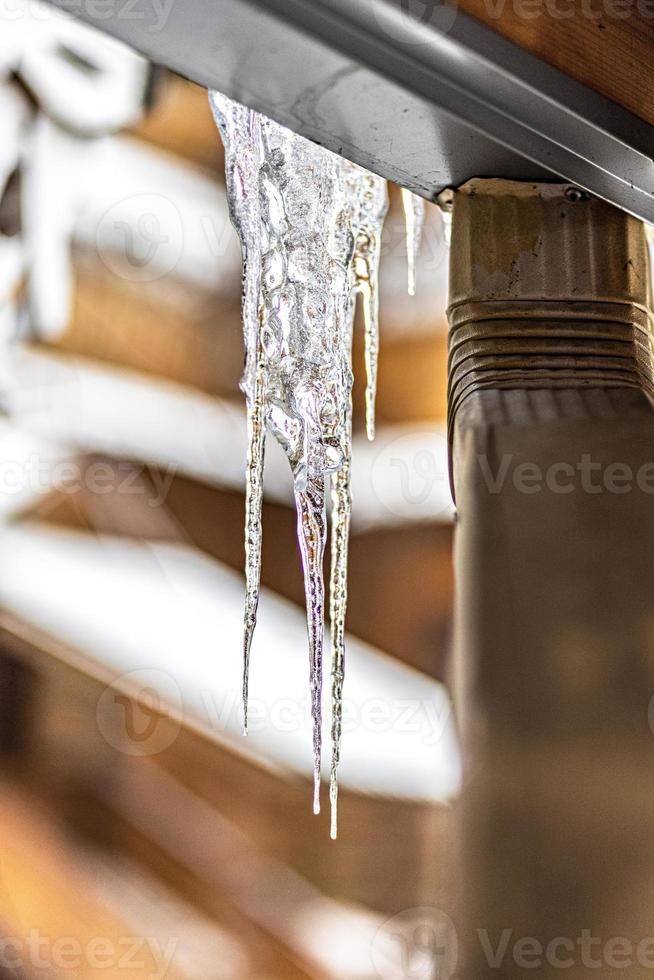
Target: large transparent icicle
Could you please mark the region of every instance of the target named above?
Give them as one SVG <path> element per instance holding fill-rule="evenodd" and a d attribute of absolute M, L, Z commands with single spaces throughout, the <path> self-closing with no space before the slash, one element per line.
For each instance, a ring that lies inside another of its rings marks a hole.
<path fill-rule="evenodd" d="M 244 713 L 247 725 L 248 668 L 258 600 L 260 579 L 262 482 L 265 429 L 270 429 L 285 450 L 293 474 L 299 545 L 304 574 L 309 644 L 314 773 L 314 811 L 319 812 L 320 796 L 325 585 L 323 579 L 323 558 L 327 538 L 326 489 L 331 480 L 332 514 L 330 617 L 332 640 L 332 767 L 331 771 L 332 835 L 336 833 L 337 772 L 340 755 L 348 547 L 351 506 L 350 473 L 352 427 L 352 334 L 356 294 L 362 294 L 365 330 L 367 432 L 372 439 L 378 351 L 378 270 L 382 227 L 387 208 L 386 182 L 219 94 L 210 93 L 211 104 L 225 144 L 227 181 L 232 219 L 241 237 L 244 259 L 243 311 L 246 364 L 242 386 L 248 402 L 249 445 L 246 504 L 246 599 L 244 641 Z"/>

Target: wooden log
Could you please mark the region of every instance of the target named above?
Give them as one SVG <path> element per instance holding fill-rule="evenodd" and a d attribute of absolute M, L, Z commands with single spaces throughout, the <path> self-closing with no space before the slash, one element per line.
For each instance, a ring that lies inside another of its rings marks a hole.
<path fill-rule="evenodd" d="M 461 9 L 528 51 L 649 122 L 654 123 L 654 59 L 652 46 L 654 39 L 654 7 L 649 0 L 461 0 Z"/>
<path fill-rule="evenodd" d="M 338 849 L 330 839 L 328 810 L 317 820 L 311 812 L 309 779 L 242 753 L 217 731 L 218 720 L 207 721 L 123 684 L 112 666 L 75 649 L 3 610 L 0 614 L 0 663 L 11 657 L 32 679 L 32 707 L 22 755 L 13 759 L 12 769 L 28 789 L 58 812 L 72 830 L 100 846 L 142 862 L 191 901 L 203 904 L 208 881 L 214 884 L 205 910 L 214 915 L 216 905 L 233 900 L 233 885 L 220 884 L 221 869 L 230 862 L 220 837 L 221 823 L 234 824 L 253 852 L 304 877 L 318 893 L 389 917 L 402 909 L 428 905 L 435 880 L 441 889 L 450 841 L 450 806 L 371 795 L 342 786 L 339 794 L 340 820 Z M 142 748 L 141 733 L 155 734 L 156 743 L 140 754 L 130 754 L 128 728 L 121 724 L 122 717 L 130 717 Z M 114 694 L 122 698 L 118 715 L 105 711 Z M 24 717 L 18 704 L 6 721 L 16 724 Z M 174 800 L 184 797 L 184 807 Z"/>
<path fill-rule="evenodd" d="M 568 187 L 473 180 L 454 196 L 451 267 L 450 416 L 453 445 L 453 481 L 458 507 L 455 559 L 458 594 L 456 616 L 456 687 L 465 764 L 461 819 L 464 900 L 459 921 L 465 976 L 514 980 L 531 970 L 541 978 L 615 977 L 621 971 L 635 980 L 652 974 L 654 947 L 651 912 L 654 895 L 654 739 L 651 706 L 654 675 L 654 417 L 648 397 L 652 309 L 647 245 L 640 223 L 600 201 L 583 198 Z"/>

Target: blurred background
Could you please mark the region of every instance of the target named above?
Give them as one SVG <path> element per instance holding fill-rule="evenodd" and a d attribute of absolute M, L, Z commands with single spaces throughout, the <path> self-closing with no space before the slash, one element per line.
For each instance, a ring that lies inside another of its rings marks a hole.
<path fill-rule="evenodd" d="M 356 425 L 339 839 L 329 839 L 328 793 L 318 819 L 311 812 L 311 735 L 308 711 L 308 653 L 290 474 L 283 454 L 268 440 L 262 598 L 252 658 L 249 738 L 241 736 L 240 678 L 242 641 L 245 412 L 238 386 L 242 365 L 239 246 L 228 217 L 221 146 L 204 90 L 143 62 L 137 55 L 42 5 L 5 1 L 0 15 L 0 977 L 183 977 L 195 980 L 272 980 L 433 976 L 430 910 L 442 908 L 452 844 L 448 814 L 459 785 L 459 764 L 446 682 L 452 599 L 452 508 L 448 488 L 445 435 L 447 245 L 439 210 L 428 207 L 416 297 L 407 296 L 406 245 L 400 194 L 394 187 L 384 236 L 377 440 L 368 444 L 362 431 L 363 359 L 360 324 L 354 349 Z"/>

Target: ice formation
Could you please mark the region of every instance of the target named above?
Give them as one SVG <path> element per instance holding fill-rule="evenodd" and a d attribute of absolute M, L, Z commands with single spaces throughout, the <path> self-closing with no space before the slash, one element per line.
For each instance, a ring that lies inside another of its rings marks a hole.
<path fill-rule="evenodd" d="M 417 259 L 420 248 L 425 217 L 425 204 L 424 200 L 403 187 L 401 192 L 406 224 L 407 261 L 408 283 L 408 292 L 410 296 L 414 296 L 416 291 L 416 281 Z"/>
<path fill-rule="evenodd" d="M 331 489 L 331 549 L 330 610 L 332 653 L 332 759 L 330 785 L 333 838 L 337 830 L 337 775 L 341 742 L 348 543 L 351 511 L 350 481 L 352 424 L 352 336 L 357 294 L 362 297 L 365 346 L 367 435 L 373 439 L 378 350 L 378 275 L 382 228 L 388 205 L 387 182 L 214 91 L 209 100 L 225 146 L 227 183 L 232 220 L 239 234 L 243 252 L 243 318 L 245 345 L 245 370 L 241 386 L 246 396 L 249 440 L 246 486 L 246 590 L 244 636 L 243 705 L 246 734 L 250 654 L 257 613 L 261 564 L 263 473 L 266 430 L 271 431 L 286 452 L 293 476 L 298 537 L 304 575 L 309 643 L 314 777 L 314 813 L 320 810 L 323 645 L 325 594 L 323 560 L 327 538 L 327 491 Z M 413 283 L 422 218 L 421 204 L 406 205 L 410 277 Z"/>

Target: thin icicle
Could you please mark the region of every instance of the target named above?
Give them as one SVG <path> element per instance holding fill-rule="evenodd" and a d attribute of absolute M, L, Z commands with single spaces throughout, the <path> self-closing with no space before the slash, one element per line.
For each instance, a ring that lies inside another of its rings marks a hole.
<path fill-rule="evenodd" d="M 401 192 L 406 224 L 407 264 L 408 276 L 408 292 L 410 296 L 414 296 L 416 291 L 416 283 L 417 261 L 421 243 L 425 217 L 425 203 L 424 199 L 403 188 Z"/>
<path fill-rule="evenodd" d="M 253 399 L 247 403 L 248 450 L 246 475 L 245 534 L 245 570 L 246 590 L 244 624 L 243 669 L 243 681 L 242 692 L 244 736 L 248 733 L 249 672 L 251 648 L 256 623 L 260 589 L 261 566 L 263 485 L 265 444 L 264 390 L 263 375 L 263 353 L 260 345 L 255 372 Z"/>
<path fill-rule="evenodd" d="M 379 342 L 379 290 L 378 281 L 383 224 L 388 210 L 388 194 L 386 181 L 352 164 L 344 163 L 353 212 L 354 250 L 352 265 L 354 276 L 354 290 L 362 296 L 364 320 L 364 353 L 366 372 L 366 432 L 369 440 L 373 440 L 375 433 L 375 406 L 377 385 Z"/>
<path fill-rule="evenodd" d="M 371 278 L 370 271 L 373 267 L 371 259 L 371 244 L 368 236 L 362 233 L 357 238 L 354 256 L 354 266 L 357 290 L 363 298 L 364 336 L 364 356 L 366 372 L 366 390 L 365 395 L 366 417 L 366 430 L 367 438 L 372 441 L 375 436 L 375 409 L 377 385 L 379 345 L 378 298 L 377 283 Z"/>
<path fill-rule="evenodd" d="M 446 244 L 449 248 L 451 244 L 452 224 L 452 212 L 442 209 L 440 212 L 442 223 L 443 236 Z"/>
<path fill-rule="evenodd" d="M 325 480 L 312 480 L 304 490 L 296 492 L 296 502 L 298 537 L 304 575 L 310 657 L 310 684 L 313 731 L 314 793 L 313 810 L 316 815 L 320 812 L 321 752 L 322 726 L 322 669 L 324 634 L 324 603 L 325 595 L 323 575 L 323 563 L 327 528 L 325 490 Z"/>
<path fill-rule="evenodd" d="M 210 100 L 216 122 L 221 132 L 226 149 L 226 174 L 231 217 L 240 237 L 243 255 L 242 313 L 244 334 L 245 368 L 240 387 L 246 396 L 247 412 L 248 446 L 246 474 L 245 567 L 246 590 L 244 618 L 243 668 L 242 700 L 244 735 L 248 730 L 248 706 L 250 657 L 259 601 L 261 566 L 263 479 L 265 440 L 265 419 L 264 364 L 260 333 L 260 211 L 258 194 L 254 191 L 260 166 L 261 150 L 260 121 L 257 114 L 217 93 L 212 93 Z"/>
<path fill-rule="evenodd" d="M 345 666 L 345 623 L 347 603 L 348 551 L 351 516 L 351 459 L 347 453 L 342 467 L 332 478 L 331 578 L 330 583 L 330 616 L 332 655 L 332 754 L 330 782 L 331 822 L 331 838 L 337 839 L 338 770 L 341 750 L 343 689 Z"/>

